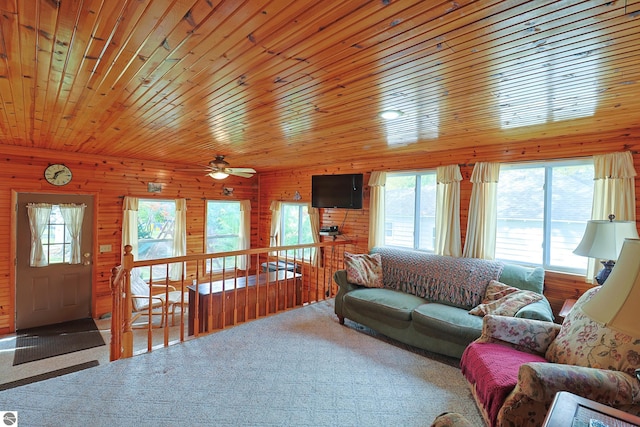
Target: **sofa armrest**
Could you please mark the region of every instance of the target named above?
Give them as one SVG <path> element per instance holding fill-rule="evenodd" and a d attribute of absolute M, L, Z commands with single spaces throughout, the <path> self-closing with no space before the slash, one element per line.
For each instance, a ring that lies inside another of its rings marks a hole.
<path fill-rule="evenodd" d="M 334 274 L 334 279 L 337 284 L 343 292 L 348 292 L 356 289 L 361 288 L 361 286 L 348 282 L 347 277 L 347 273 L 344 269 L 342 270 L 337 270 Z"/>
<path fill-rule="evenodd" d="M 552 363 L 539 363 L 534 362 L 524 364 L 520 367 L 517 384 L 514 393 L 521 393 L 533 400 L 541 402 L 551 402 L 558 391 L 567 391 L 586 398 L 615 407 L 640 403 L 640 382 L 627 373 L 618 371 Z"/>
<path fill-rule="evenodd" d="M 483 328 L 481 336 L 476 340 L 479 342 L 488 342 L 504 344 L 525 352 L 543 355 L 549 345 L 556 337 L 560 329 L 560 325 L 550 322 L 528 319 L 507 316 L 489 315 L 483 316 Z"/>
<path fill-rule="evenodd" d="M 543 299 L 529 304 L 520 309 L 515 315 L 515 317 L 543 321 L 552 322 L 554 321 L 554 317 L 552 309 L 547 299 L 543 297 Z"/>

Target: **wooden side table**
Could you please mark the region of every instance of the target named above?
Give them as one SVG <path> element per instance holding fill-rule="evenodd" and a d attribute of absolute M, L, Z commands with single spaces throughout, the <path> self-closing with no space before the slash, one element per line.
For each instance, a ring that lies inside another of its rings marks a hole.
<path fill-rule="evenodd" d="M 561 391 L 556 394 L 552 404 L 546 416 L 542 427 L 562 427 L 579 425 L 583 426 L 598 425 L 628 427 L 634 427 L 640 425 L 640 417 L 635 416 L 605 405 L 576 395 L 565 391 Z"/>
<path fill-rule="evenodd" d="M 573 307 L 577 300 L 575 299 L 566 299 L 558 315 L 564 322 L 564 319 L 569 313 Z"/>

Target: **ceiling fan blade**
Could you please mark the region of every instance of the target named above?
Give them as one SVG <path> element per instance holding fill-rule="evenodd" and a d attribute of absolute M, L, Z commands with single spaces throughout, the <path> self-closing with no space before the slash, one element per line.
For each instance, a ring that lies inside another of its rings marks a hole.
<path fill-rule="evenodd" d="M 205 174 L 217 179 L 224 179 L 221 177 L 212 176 L 217 173 L 224 174 L 233 175 L 245 178 L 250 178 L 257 172 L 252 168 L 234 168 L 228 167 L 229 163 L 224 160 L 224 156 L 218 154 L 214 160 L 210 161 L 208 167 L 200 168 L 174 169 L 177 171 L 194 172 L 206 173 Z"/>
<path fill-rule="evenodd" d="M 232 171 L 229 173 L 243 173 L 254 174 L 257 172 L 252 168 L 238 168 L 235 167 L 231 168 L 226 168 L 227 171 Z"/>
<path fill-rule="evenodd" d="M 238 170 L 229 171 L 225 171 L 231 175 L 232 175 L 245 178 L 249 178 L 253 177 L 253 175 L 252 173 L 240 172 L 236 171 Z"/>
<path fill-rule="evenodd" d="M 193 168 L 177 169 L 173 169 L 176 171 L 185 172 L 200 173 L 202 172 L 207 173 L 211 171 L 212 169 L 208 167 L 206 168 Z"/>

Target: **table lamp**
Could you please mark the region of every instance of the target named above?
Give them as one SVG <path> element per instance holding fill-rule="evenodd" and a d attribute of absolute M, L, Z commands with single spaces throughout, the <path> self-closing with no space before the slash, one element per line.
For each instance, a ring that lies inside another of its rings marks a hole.
<path fill-rule="evenodd" d="M 597 274 L 596 279 L 597 283 L 601 285 L 604 284 L 612 269 L 621 251 L 624 242 L 626 238 L 639 238 L 635 221 L 614 221 L 615 215 L 609 215 L 609 220 L 592 220 L 588 221 L 583 238 L 573 253 L 581 256 L 602 259 L 603 269 Z"/>
<path fill-rule="evenodd" d="M 588 301 L 582 306 L 583 312 L 593 320 L 603 324 L 611 329 L 624 333 L 633 337 L 640 337 L 640 324 L 638 320 L 638 314 L 640 303 L 640 239 L 626 239 L 617 262 L 604 286 Z"/>

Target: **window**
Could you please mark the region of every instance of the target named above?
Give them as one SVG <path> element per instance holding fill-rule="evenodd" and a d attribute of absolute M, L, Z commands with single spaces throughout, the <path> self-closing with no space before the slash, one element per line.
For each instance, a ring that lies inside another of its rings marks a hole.
<path fill-rule="evenodd" d="M 280 233 L 279 246 L 288 246 L 314 243 L 311 227 L 310 218 L 308 214 L 308 205 L 305 203 L 281 203 Z M 313 247 L 302 250 L 294 251 L 287 251 L 286 257 L 302 259 L 309 259 L 313 257 L 314 251 Z"/>
<path fill-rule="evenodd" d="M 417 173 L 388 173 L 385 188 L 385 228 L 384 245 L 389 246 L 394 246 L 418 249 L 432 252 L 435 248 L 436 183 L 436 171 L 426 171 Z"/>
<path fill-rule="evenodd" d="M 212 200 L 207 202 L 206 225 L 206 253 L 216 253 L 234 251 L 242 249 L 241 245 L 240 230 L 241 225 L 240 202 L 234 201 L 216 201 Z M 213 259 L 213 271 L 236 267 L 237 256 Z M 211 265 L 207 265 L 207 269 L 211 270 Z"/>
<path fill-rule="evenodd" d="M 48 263 L 50 264 L 69 263 L 71 256 L 71 237 L 65 225 L 59 205 L 52 205 L 48 223 L 45 231 L 42 237 L 42 245 L 44 250 L 47 255 Z"/>
<path fill-rule="evenodd" d="M 140 199 L 138 209 L 138 260 L 148 260 L 171 257 L 173 256 L 173 234 L 175 218 L 175 202 L 171 200 Z M 153 276 L 155 280 L 166 276 L 166 265 L 153 266 Z M 144 268 L 141 272 L 144 279 L 148 279 L 148 270 Z"/>
<path fill-rule="evenodd" d="M 525 264 L 542 266 L 546 269 L 585 274 L 588 258 L 572 254 L 582 238 L 587 222 L 591 216 L 594 170 L 591 160 L 580 160 L 527 164 L 501 165 L 498 187 L 497 206 L 497 226 L 496 259 Z"/>

